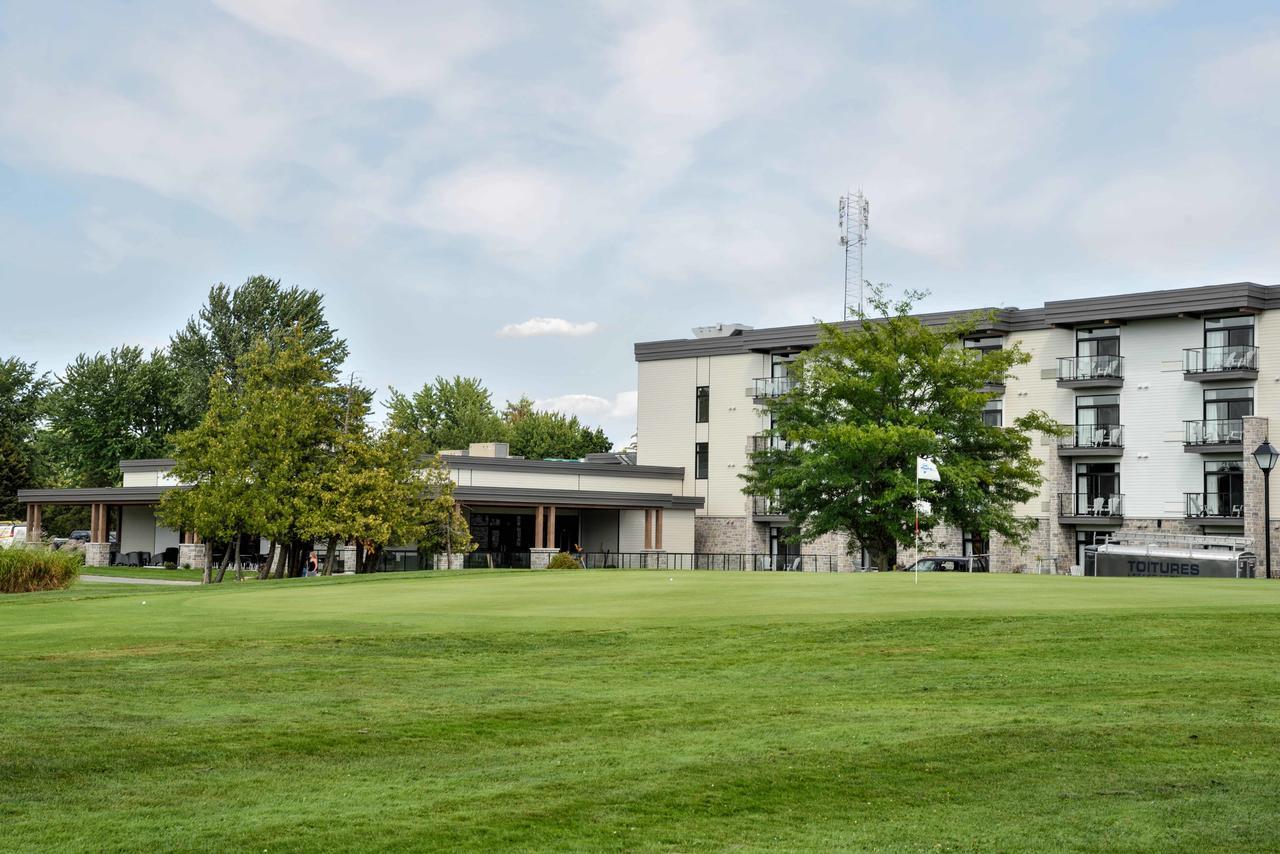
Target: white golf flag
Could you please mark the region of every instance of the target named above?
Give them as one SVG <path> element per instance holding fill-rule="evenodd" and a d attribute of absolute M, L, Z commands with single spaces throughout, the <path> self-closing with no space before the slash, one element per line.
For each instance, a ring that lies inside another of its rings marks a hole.
<path fill-rule="evenodd" d="M 917 457 L 916 466 L 916 475 L 917 479 L 936 481 L 940 481 L 940 476 L 938 466 L 930 459 L 922 457 Z"/>

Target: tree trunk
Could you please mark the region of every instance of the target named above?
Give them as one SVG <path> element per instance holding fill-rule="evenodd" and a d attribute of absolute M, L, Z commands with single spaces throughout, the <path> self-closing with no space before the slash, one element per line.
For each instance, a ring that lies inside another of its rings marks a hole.
<path fill-rule="evenodd" d="M 273 538 L 270 542 L 268 554 L 258 574 L 259 580 L 267 579 L 270 575 L 271 570 L 277 551 L 277 543 Z"/>
<path fill-rule="evenodd" d="M 234 559 L 237 583 L 243 580 L 241 558 L 241 543 L 243 535 L 237 533 L 235 545 L 235 554 Z"/>
<path fill-rule="evenodd" d="M 365 571 L 364 564 L 366 550 L 362 542 L 358 540 L 356 542 L 356 552 L 354 566 L 351 568 L 353 573 L 362 573 Z"/>
<path fill-rule="evenodd" d="M 336 560 L 336 549 L 338 538 L 336 535 L 331 535 L 327 542 L 325 562 L 323 574 L 327 576 L 332 576 Z"/>
<path fill-rule="evenodd" d="M 290 562 L 292 549 L 291 542 L 287 541 L 281 544 L 281 557 L 271 577 L 275 579 L 280 579 L 286 577 L 287 569 Z"/>
<path fill-rule="evenodd" d="M 366 550 L 364 561 L 364 572 L 367 573 L 373 572 L 377 556 L 377 548 L 371 548 Z"/>
<path fill-rule="evenodd" d="M 868 552 L 874 566 L 881 571 L 893 570 L 897 562 L 897 543 L 890 540 L 885 542 L 868 544 Z"/>

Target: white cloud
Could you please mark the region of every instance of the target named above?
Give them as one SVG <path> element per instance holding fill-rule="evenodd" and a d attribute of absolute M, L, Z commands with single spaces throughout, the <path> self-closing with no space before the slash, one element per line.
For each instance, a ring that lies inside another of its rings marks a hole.
<path fill-rule="evenodd" d="M 603 397 L 587 394 L 567 394 L 535 401 L 535 409 L 554 411 L 570 415 L 575 415 L 584 420 L 607 418 L 614 419 L 634 418 L 637 410 L 638 393 L 634 390 L 617 393 L 612 400 Z"/>
<path fill-rule="evenodd" d="M 599 329 L 599 324 L 594 321 L 576 323 L 560 318 L 534 317 L 520 323 L 507 324 L 496 333 L 498 337 L 519 338 L 545 336 L 579 337 L 592 334 Z"/>

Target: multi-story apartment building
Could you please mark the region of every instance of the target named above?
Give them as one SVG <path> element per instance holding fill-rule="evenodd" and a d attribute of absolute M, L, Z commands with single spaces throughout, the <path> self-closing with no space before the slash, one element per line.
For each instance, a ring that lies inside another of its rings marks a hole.
<path fill-rule="evenodd" d="M 984 532 L 937 531 L 931 549 L 990 553 L 993 570 L 1078 563 L 1082 547 L 1100 533 L 1126 529 L 1251 536 L 1262 549 L 1262 479 L 1249 454 L 1266 436 L 1269 419 L 1280 414 L 1280 286 L 1238 283 L 1174 290 L 1050 302 L 1036 309 L 977 309 L 994 314 L 995 322 L 959 345 L 978 348 L 1019 346 L 1032 357 L 994 391 L 988 410 L 991 423 L 1006 423 L 1035 408 L 1072 427 L 1069 437 L 1036 436 L 1035 446 L 1045 480 L 1039 497 L 1019 507 L 1017 513 L 1037 520 L 1036 534 L 1021 547 L 987 539 Z M 740 476 L 770 425 L 765 400 L 788 390 L 788 362 L 817 341 L 815 325 L 758 329 L 735 324 L 695 329 L 696 338 L 638 343 L 638 462 L 685 468 L 685 494 L 705 500 L 695 518 L 695 549 L 700 552 L 846 553 L 846 543 L 834 537 L 796 547 L 783 542 L 786 520 L 774 514 L 768 499 L 745 494 Z M 952 314 L 922 315 L 925 323 L 943 325 Z"/>

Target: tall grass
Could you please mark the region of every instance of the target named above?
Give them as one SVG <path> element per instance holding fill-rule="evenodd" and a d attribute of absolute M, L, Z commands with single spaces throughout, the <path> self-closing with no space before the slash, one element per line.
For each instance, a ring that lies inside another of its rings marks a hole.
<path fill-rule="evenodd" d="M 0 549 L 0 593 L 18 593 L 62 589 L 70 586 L 77 578 L 83 563 L 83 555 L 78 552 L 63 552 L 44 549 L 13 548 Z"/>

